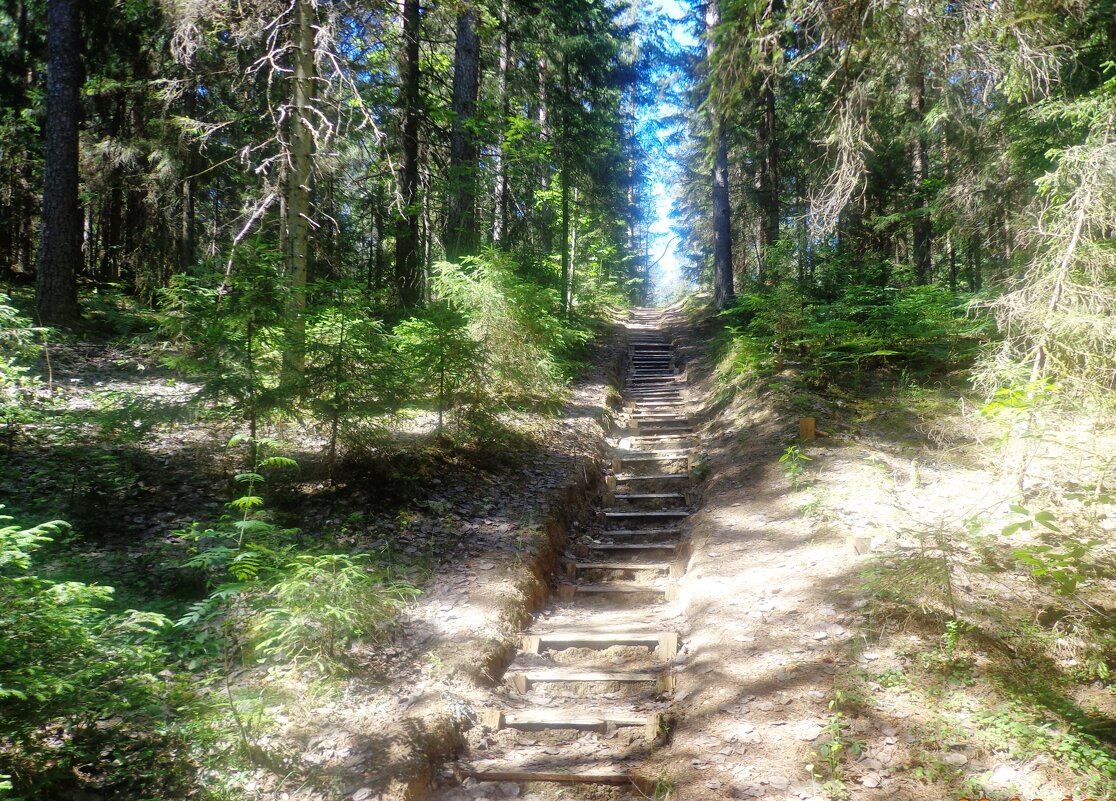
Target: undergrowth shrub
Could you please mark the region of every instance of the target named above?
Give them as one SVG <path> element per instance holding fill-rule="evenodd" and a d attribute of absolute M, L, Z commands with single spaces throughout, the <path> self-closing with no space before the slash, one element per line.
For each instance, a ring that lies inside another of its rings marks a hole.
<path fill-rule="evenodd" d="M 400 608 L 419 591 L 396 575 L 391 563 L 382 555 L 295 553 L 296 529 L 283 529 L 272 522 L 264 509 L 262 490 L 267 474 L 298 467 L 293 460 L 276 454 L 278 443 L 235 436 L 229 447 L 246 447 L 249 467 L 235 477 L 244 493 L 227 504 L 232 513 L 211 525 L 195 524 L 181 536 L 197 543 L 196 552 L 183 566 L 207 577 L 209 596 L 193 604 L 175 625 L 193 635 L 190 645 L 182 654 L 195 666 L 211 664 L 228 673 L 239 654 L 240 641 L 265 660 L 330 672 L 345 671 L 343 646 L 360 637 L 375 637 L 389 631 Z M 231 691 L 226 694 L 232 715 L 240 719 Z M 252 750 L 242 729 L 247 750 Z"/>
<path fill-rule="evenodd" d="M 230 403 L 248 424 L 251 436 L 255 436 L 261 422 L 285 406 L 281 382 L 284 353 L 289 347 L 286 311 L 292 305 L 279 253 L 259 242 L 243 244 L 234 254 L 233 269 L 228 275 L 219 270 L 174 276 L 164 294 L 163 332 L 174 348 L 164 359 L 169 367 L 202 378 L 205 387 L 198 400 Z"/>
<path fill-rule="evenodd" d="M 7 774 L 13 791 L 23 798 L 56 798 L 83 781 L 133 797 L 151 797 L 158 787 L 184 789 L 187 769 L 168 753 L 179 733 L 172 709 L 179 708 L 184 698 L 174 683 L 158 675 L 168 660 L 159 633 L 169 622 L 161 615 L 135 610 L 108 612 L 114 588 L 74 581 L 58 582 L 37 575 L 34 554 L 68 526 L 60 520 L 25 528 L 0 515 L 0 774 Z"/>
<path fill-rule="evenodd" d="M 820 384 L 858 378 L 864 369 L 900 368 L 927 372 L 953 368 L 973 359 L 986 322 L 967 318 L 962 297 L 937 286 L 892 287 L 884 285 L 852 284 L 829 296 L 818 287 L 786 281 L 741 294 L 733 307 L 722 313 L 726 332 L 720 343 L 721 357 L 730 359 L 729 368 L 738 373 L 774 374 L 790 364 L 797 365 L 808 382 Z"/>
<path fill-rule="evenodd" d="M 398 613 L 408 601 L 419 594 L 417 588 L 397 578 L 389 567 L 374 563 L 370 555 L 328 554 L 317 555 L 303 554 L 280 567 L 277 579 L 266 592 L 252 626 L 256 650 L 266 658 L 292 660 L 312 665 L 324 673 L 333 670 L 340 664 L 344 646 L 361 637 L 379 635 L 393 627 Z"/>

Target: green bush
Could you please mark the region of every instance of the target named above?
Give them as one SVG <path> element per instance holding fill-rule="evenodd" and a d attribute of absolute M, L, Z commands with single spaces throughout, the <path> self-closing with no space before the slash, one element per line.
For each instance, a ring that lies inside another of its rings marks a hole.
<path fill-rule="evenodd" d="M 896 287 L 853 283 L 834 295 L 825 295 L 820 288 L 784 282 L 740 295 L 734 307 L 722 313 L 729 336 L 736 372 L 775 373 L 790 361 L 800 364 L 806 374 L 837 380 L 851 372 L 858 376 L 861 370 L 891 367 L 929 371 L 952 368 L 974 357 L 985 323 L 966 318 L 964 298 L 937 286 Z"/>
<path fill-rule="evenodd" d="M 394 624 L 397 613 L 409 599 L 420 593 L 415 587 L 394 577 L 390 571 L 374 565 L 368 555 L 325 554 L 299 556 L 282 567 L 277 581 L 269 588 L 253 623 L 253 633 L 257 637 L 256 650 L 266 657 L 287 659 L 310 664 L 323 671 L 336 670 L 341 664 L 341 648 L 359 637 L 380 635 Z"/>
<path fill-rule="evenodd" d="M 8 774 L 16 792 L 27 798 L 58 797 L 59 787 L 73 786 L 77 767 L 103 787 L 132 787 L 148 795 L 155 786 L 167 787 L 182 778 L 166 748 L 174 732 L 172 684 L 157 675 L 165 666 L 166 657 L 157 634 L 168 622 L 162 615 L 132 610 L 120 613 L 105 611 L 114 594 L 111 587 L 75 582 L 55 582 L 34 573 L 33 554 L 68 526 L 60 520 L 25 528 L 0 515 L 0 744 L 0 774 Z M 157 762 L 164 768 L 152 771 Z"/>

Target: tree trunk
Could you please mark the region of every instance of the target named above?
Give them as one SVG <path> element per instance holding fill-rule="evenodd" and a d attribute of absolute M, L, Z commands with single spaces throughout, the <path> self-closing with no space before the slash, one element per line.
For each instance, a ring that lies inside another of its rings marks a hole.
<path fill-rule="evenodd" d="M 421 208 L 418 195 L 419 165 L 419 123 L 420 107 L 419 84 L 419 53 L 421 21 L 419 0 L 403 0 L 402 13 L 403 50 L 400 62 L 401 149 L 400 188 L 402 211 L 396 222 L 396 256 L 395 275 L 400 304 L 405 307 L 417 306 L 422 302 L 424 291 L 423 275 L 419 259 L 419 231 Z"/>
<path fill-rule="evenodd" d="M 929 177 L 927 143 L 921 127 L 925 116 L 925 85 L 924 76 L 919 59 L 913 59 L 914 66 L 910 74 L 910 115 L 912 128 L 911 139 L 911 176 L 915 200 L 914 205 L 915 216 L 912 224 L 913 256 L 916 284 L 926 284 L 931 280 L 932 262 L 932 227 L 929 204 L 926 194 L 925 184 Z"/>
<path fill-rule="evenodd" d="M 711 134 L 714 138 L 715 153 L 712 174 L 713 238 L 713 268 L 714 302 L 717 308 L 724 309 L 734 301 L 732 257 L 731 214 L 728 181 L 728 156 L 727 135 L 722 113 L 710 97 Z M 718 0 L 709 0 L 706 9 L 706 59 L 711 63 L 714 53 L 713 33 L 720 22 L 720 12 Z"/>
<path fill-rule="evenodd" d="M 384 250 L 383 246 L 384 232 L 384 223 L 383 214 L 377 201 L 373 214 L 374 218 L 374 225 L 375 241 L 372 282 L 372 288 L 374 292 L 379 293 L 383 285 L 384 265 Z"/>
<path fill-rule="evenodd" d="M 762 259 L 758 269 L 758 279 L 762 282 L 770 274 L 774 255 L 773 249 L 780 236 L 780 213 L 778 167 L 778 148 L 776 110 L 776 98 L 769 77 L 763 90 L 764 111 L 760 134 L 761 146 L 761 160 L 759 178 L 759 198 L 762 218 L 761 229 L 761 246 Z"/>
<path fill-rule="evenodd" d="M 570 191 L 569 160 L 567 153 L 567 143 L 566 104 L 569 100 L 569 64 L 567 58 L 563 58 L 562 88 L 564 101 L 561 107 L 562 113 L 560 117 L 562 122 L 559 145 L 560 153 L 560 173 L 561 213 L 560 229 L 562 308 L 563 314 L 568 314 L 571 308 L 570 285 L 571 262 L 570 243 Z"/>
<path fill-rule="evenodd" d="M 478 229 L 476 215 L 477 148 L 474 135 L 470 129 L 476 113 L 480 77 L 479 44 L 474 10 L 467 5 L 457 19 L 452 105 L 453 119 L 451 132 L 449 178 L 450 189 L 447 213 L 447 235 L 446 240 L 447 260 L 457 262 L 461 257 L 475 254 L 478 247 Z"/>
<path fill-rule="evenodd" d="M 315 87 L 315 11 L 314 0 L 295 0 L 294 16 L 293 90 L 289 140 L 289 166 L 286 189 L 286 254 L 288 272 L 295 295 L 294 301 L 297 311 L 305 307 L 305 292 L 309 271 L 310 225 L 310 205 L 313 179 L 314 133 L 312 122 Z"/>
<path fill-rule="evenodd" d="M 541 137 L 544 142 L 552 141 L 549 116 L 550 109 L 549 84 L 548 78 L 549 68 L 545 55 L 540 55 L 538 59 L 538 89 L 539 97 L 537 113 L 537 120 Z M 552 208 L 549 202 L 543 202 L 539 215 L 540 243 L 542 254 L 549 255 L 553 250 L 553 217 Z M 551 168 L 549 164 L 543 164 L 539 184 L 544 194 L 548 193 L 551 185 Z"/>
<path fill-rule="evenodd" d="M 290 343 L 283 356 L 285 379 L 289 380 L 303 371 L 305 359 L 305 321 L 303 315 L 307 300 L 306 294 L 310 265 L 310 219 L 315 139 L 313 123 L 315 84 L 315 44 L 316 0 L 294 0 L 292 40 L 292 92 L 288 138 L 287 167 L 282 215 L 284 226 L 283 245 L 287 274 L 292 292 L 292 304 L 287 328 Z"/>
<path fill-rule="evenodd" d="M 507 242 L 509 179 L 504 157 L 504 130 L 510 115 L 510 96 L 508 90 L 509 55 L 510 47 L 510 30 L 507 0 L 502 1 L 500 7 L 500 30 L 497 81 L 501 107 L 501 137 L 495 152 L 494 161 L 495 183 L 492 238 L 493 243 L 503 245 Z"/>
<path fill-rule="evenodd" d="M 36 311 L 41 324 L 66 324 L 79 316 L 76 279 L 76 271 L 81 262 L 82 217 L 79 202 L 78 152 L 79 92 L 82 80 L 80 53 L 80 6 L 78 0 L 50 0 L 48 12 L 48 62 L 45 160 L 40 238 L 37 262 Z"/>
<path fill-rule="evenodd" d="M 194 141 L 184 140 L 183 171 L 181 206 L 181 217 L 179 237 L 178 268 L 180 272 L 186 272 L 197 260 L 197 193 L 198 179 L 196 175 L 200 168 L 200 159 Z M 192 119 L 196 113 L 196 88 L 191 85 L 185 95 L 185 115 Z"/>

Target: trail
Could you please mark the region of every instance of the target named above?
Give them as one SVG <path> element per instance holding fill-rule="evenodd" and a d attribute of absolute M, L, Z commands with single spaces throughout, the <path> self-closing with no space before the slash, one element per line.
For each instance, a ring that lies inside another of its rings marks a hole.
<path fill-rule="evenodd" d="M 688 414 L 688 390 L 672 343 L 662 334 L 658 310 L 634 310 L 628 323 L 629 359 L 624 395 L 625 427 L 615 442 L 602 505 L 591 528 L 572 541 L 552 600 L 523 634 L 520 648 L 483 718 L 483 727 L 456 768 L 470 788 L 478 782 L 501 782 L 500 795 L 519 795 L 507 785 L 537 783 L 631 786 L 650 792 L 656 779 L 638 770 L 653 749 L 665 741 L 663 715 L 673 683 L 674 662 L 679 650 L 679 618 L 674 581 L 683 574 L 687 552 L 682 525 L 690 514 L 691 467 L 697 439 Z"/>

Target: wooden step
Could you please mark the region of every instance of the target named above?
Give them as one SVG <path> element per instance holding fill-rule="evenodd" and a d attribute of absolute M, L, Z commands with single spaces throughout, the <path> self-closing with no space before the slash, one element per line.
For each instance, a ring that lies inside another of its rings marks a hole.
<path fill-rule="evenodd" d="M 567 603 L 572 602 L 579 596 L 590 597 L 623 596 L 627 597 L 638 596 L 655 596 L 669 602 L 677 599 L 677 589 L 675 584 L 657 585 L 640 584 L 635 582 L 626 582 L 616 581 L 614 582 L 575 584 L 559 584 L 557 589 L 560 600 Z"/>
<path fill-rule="evenodd" d="M 633 501 L 650 500 L 686 500 L 685 494 L 681 493 L 623 493 L 614 495 L 615 500 Z"/>
<path fill-rule="evenodd" d="M 655 520 L 676 519 L 683 519 L 690 516 L 691 512 L 683 509 L 675 510 L 650 510 L 610 511 L 604 511 L 603 514 L 606 520 L 611 521 L 617 521 L 639 519 L 651 519 Z"/>
<path fill-rule="evenodd" d="M 470 777 L 483 782 L 500 782 L 523 783 L 539 782 L 565 784 L 584 784 L 626 786 L 634 786 L 647 797 L 652 797 L 655 782 L 634 775 L 628 768 L 605 761 L 585 763 L 561 763 L 555 767 L 547 763 L 534 764 L 514 761 L 486 760 L 474 762 L 458 762 L 456 770 L 463 777 Z"/>
<path fill-rule="evenodd" d="M 572 580 L 576 580 L 579 571 L 586 570 L 617 571 L 622 572 L 651 571 L 666 574 L 673 579 L 679 578 L 683 573 L 682 565 L 666 562 L 630 562 L 608 561 L 578 561 L 570 560 L 566 562 L 567 576 Z"/>
<path fill-rule="evenodd" d="M 645 476 L 641 476 L 634 474 L 618 474 L 613 477 L 617 483 L 623 483 L 633 481 L 689 481 L 691 477 L 688 473 L 679 473 L 677 474 L 660 474 Z"/>
<path fill-rule="evenodd" d="M 625 684 L 642 683 L 653 683 L 660 692 L 671 690 L 673 683 L 671 673 L 664 671 L 645 671 L 639 672 L 612 670 L 591 670 L 557 667 L 508 672 L 504 678 L 518 693 L 526 693 L 531 685 L 542 683 L 597 683 L 612 682 Z"/>
<path fill-rule="evenodd" d="M 664 573 L 670 573 L 672 565 L 668 562 L 628 562 L 606 561 L 580 561 L 570 560 L 566 562 L 568 571 L 591 570 L 649 571 Z"/>
<path fill-rule="evenodd" d="M 629 452 L 623 455 L 618 455 L 614 456 L 614 461 L 627 462 L 666 461 L 683 459 L 687 459 L 691 453 L 687 450 L 681 450 L 662 449 L 658 450 L 651 450 L 638 452 L 634 451 Z"/>
<path fill-rule="evenodd" d="M 557 631 L 538 633 L 529 633 L 521 636 L 521 650 L 526 653 L 538 654 L 547 650 L 562 650 L 573 647 L 602 650 L 615 646 L 632 647 L 646 647 L 653 651 L 657 658 L 666 661 L 672 660 L 678 652 L 679 640 L 677 633 L 668 631 L 620 632 L 602 632 L 577 629 L 566 629 Z"/>
<path fill-rule="evenodd" d="M 597 543 L 586 546 L 590 553 L 646 555 L 665 553 L 674 557 L 679 551 L 679 543 Z"/>
<path fill-rule="evenodd" d="M 509 728 L 525 730 L 570 729 L 594 730 L 604 732 L 621 727 L 642 727 L 648 741 L 657 739 L 661 726 L 659 713 L 644 713 L 622 710 L 584 710 L 537 708 L 511 711 L 499 710 L 485 710 L 482 714 L 482 724 L 494 730 Z"/>
<path fill-rule="evenodd" d="M 599 552 L 604 553 L 626 553 L 636 555 L 658 553 L 677 554 L 679 547 L 679 543 L 595 543 L 587 546 L 587 550 L 593 553 Z"/>

